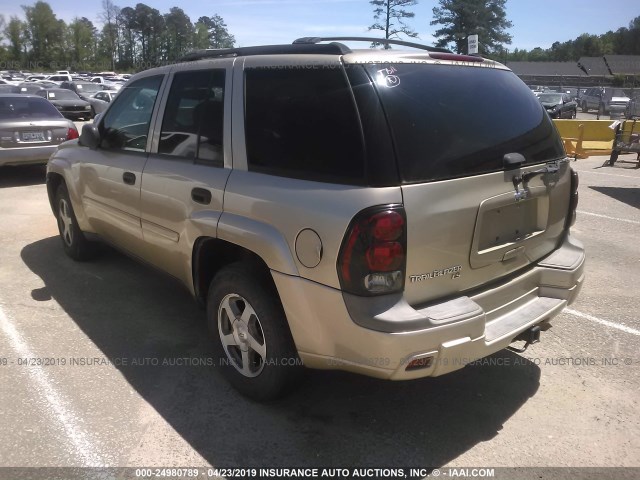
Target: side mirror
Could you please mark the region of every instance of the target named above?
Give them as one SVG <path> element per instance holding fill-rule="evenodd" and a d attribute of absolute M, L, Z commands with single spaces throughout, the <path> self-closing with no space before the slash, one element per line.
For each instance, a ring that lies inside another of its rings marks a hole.
<path fill-rule="evenodd" d="M 100 142 L 100 134 L 96 124 L 92 123 L 88 123 L 83 125 L 82 132 L 79 139 L 79 144 L 85 146 L 89 147 L 90 149 L 95 150 L 99 146 Z"/>

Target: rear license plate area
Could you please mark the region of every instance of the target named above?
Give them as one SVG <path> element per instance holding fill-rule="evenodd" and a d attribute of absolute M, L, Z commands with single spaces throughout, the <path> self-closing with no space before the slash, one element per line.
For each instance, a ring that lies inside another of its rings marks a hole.
<path fill-rule="evenodd" d="M 40 132 L 28 131 L 26 132 L 22 132 L 20 137 L 22 142 L 42 142 L 46 141 L 45 135 L 44 132 Z"/>

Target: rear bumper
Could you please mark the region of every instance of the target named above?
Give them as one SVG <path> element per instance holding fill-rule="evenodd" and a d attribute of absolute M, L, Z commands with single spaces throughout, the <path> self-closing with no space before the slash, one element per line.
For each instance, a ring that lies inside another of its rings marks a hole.
<path fill-rule="evenodd" d="M 56 145 L 49 145 L 47 146 L 39 146 L 15 148 L 0 148 L 0 166 L 39 164 L 46 164 L 49 158 L 56 150 L 58 146 Z"/>
<path fill-rule="evenodd" d="M 299 354 L 305 365 L 312 368 L 345 370 L 380 378 L 399 380 L 441 375 L 461 368 L 471 362 L 507 347 L 517 335 L 531 327 L 554 317 L 575 300 L 584 281 L 584 252 L 581 243 L 569 237 L 559 249 L 525 273 L 471 294 L 421 308 L 415 308 L 401 301 L 367 302 L 344 295 L 340 291 L 299 278 L 273 273 Z M 413 359 L 428 359 L 423 369 L 405 370 Z"/>

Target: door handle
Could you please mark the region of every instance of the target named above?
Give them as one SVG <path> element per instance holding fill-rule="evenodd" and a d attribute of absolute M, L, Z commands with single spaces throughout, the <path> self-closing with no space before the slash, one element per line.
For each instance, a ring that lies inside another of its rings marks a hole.
<path fill-rule="evenodd" d="M 123 175 L 123 180 L 125 184 L 130 185 L 134 185 L 136 181 L 136 176 L 134 173 L 130 172 L 124 172 Z"/>
<path fill-rule="evenodd" d="M 194 188 L 191 192 L 191 197 L 194 202 L 205 205 L 209 205 L 212 199 L 212 195 L 210 191 L 206 189 L 200 188 Z"/>

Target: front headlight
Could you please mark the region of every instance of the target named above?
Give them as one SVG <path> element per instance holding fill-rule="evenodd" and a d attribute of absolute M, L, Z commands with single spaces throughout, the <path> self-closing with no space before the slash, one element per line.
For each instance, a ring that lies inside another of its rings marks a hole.
<path fill-rule="evenodd" d="M 88 105 L 83 108 L 86 110 L 90 110 L 91 106 L 90 108 L 90 105 Z"/>

